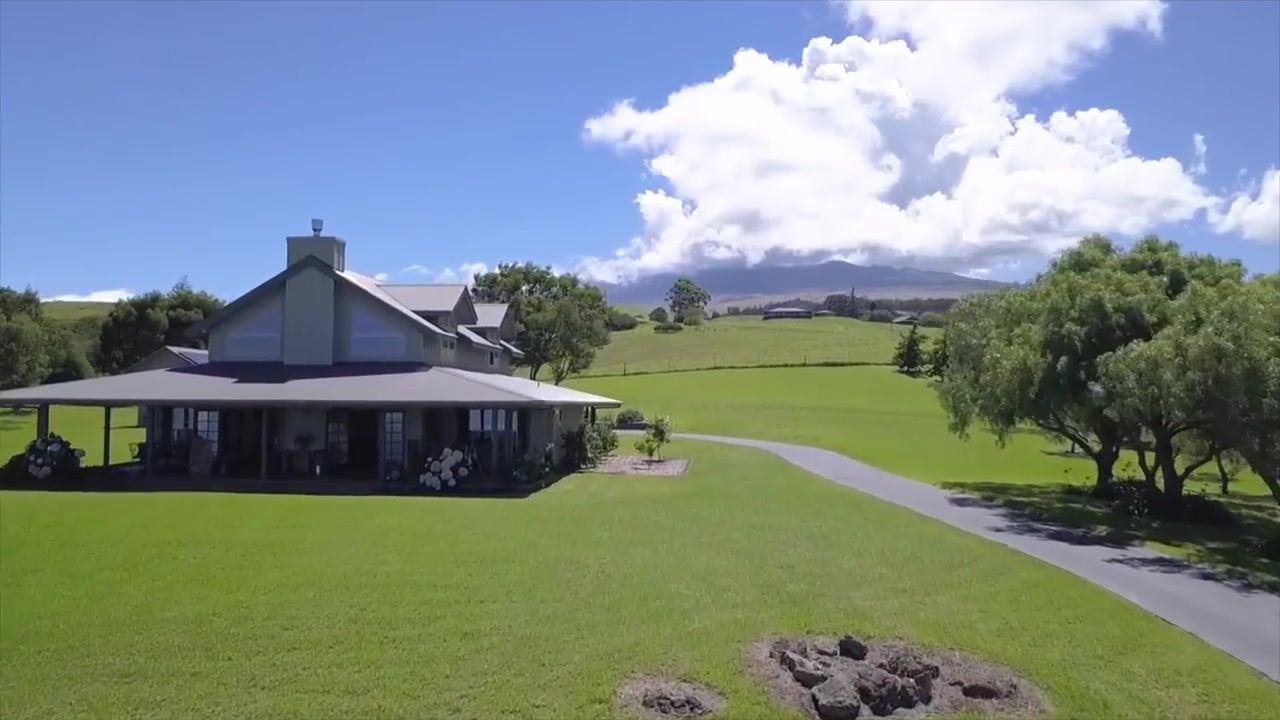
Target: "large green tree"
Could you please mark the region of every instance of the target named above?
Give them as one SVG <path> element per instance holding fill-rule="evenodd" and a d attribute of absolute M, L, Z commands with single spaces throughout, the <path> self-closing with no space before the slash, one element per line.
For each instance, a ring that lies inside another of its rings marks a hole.
<path fill-rule="evenodd" d="M 102 325 L 99 336 L 98 367 L 103 373 L 110 374 L 122 372 L 164 345 L 203 347 L 203 341 L 187 338 L 186 331 L 201 320 L 211 315 L 223 306 L 223 302 L 208 292 L 194 290 L 183 278 L 167 292 L 154 291 L 117 302 Z"/>
<path fill-rule="evenodd" d="M 608 343 L 608 321 L 610 309 L 599 289 L 584 283 L 572 273 L 556 274 L 548 267 L 526 264 L 501 264 L 495 271 L 476 275 L 473 296 L 478 302 L 508 303 L 514 316 L 517 329 L 516 343 L 525 355 L 518 363 L 529 368 L 530 378 L 535 380 L 543 366 L 551 366 L 557 384 L 572 374 L 586 369 L 594 360 L 596 351 Z"/>
<path fill-rule="evenodd" d="M 684 322 L 685 315 L 695 310 L 705 313 L 705 307 L 710 301 L 710 294 L 689 278 L 678 278 L 666 295 L 666 302 L 672 313 L 672 319 L 676 322 Z"/>
<path fill-rule="evenodd" d="M 49 367 L 44 326 L 24 313 L 11 318 L 0 314 L 0 389 L 9 389 L 27 387 L 40 383 L 48 373 Z"/>
<path fill-rule="evenodd" d="M 1145 432 L 1133 413 L 1108 412 L 1116 398 L 1104 392 L 1099 365 L 1104 358 L 1135 343 L 1148 342 L 1169 325 L 1175 314 L 1174 301 L 1197 283 L 1206 287 L 1242 281 L 1243 268 L 1240 264 L 1182 252 L 1176 244 L 1149 236 L 1126 253 L 1105 238 L 1093 235 L 1062 255 L 1030 286 L 964 300 L 956 306 L 948 332 L 948 367 L 939 392 L 954 431 L 964 436 L 975 420 L 988 426 L 1003 444 L 1019 426 L 1029 425 L 1075 443 L 1096 462 L 1098 488 L 1110 483 L 1116 459 L 1126 445 L 1143 442 Z"/>

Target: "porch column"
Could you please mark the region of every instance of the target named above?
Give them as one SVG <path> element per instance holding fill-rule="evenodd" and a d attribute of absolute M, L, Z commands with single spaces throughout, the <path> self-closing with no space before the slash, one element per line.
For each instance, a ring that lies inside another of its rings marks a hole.
<path fill-rule="evenodd" d="M 111 438 L 112 420 L 112 406 L 104 406 L 104 413 L 103 453 L 103 468 L 110 467 Z"/>
<path fill-rule="evenodd" d="M 260 480 L 265 481 L 268 477 L 268 453 L 269 431 L 269 408 L 263 407 L 261 411 L 260 454 Z"/>
<path fill-rule="evenodd" d="M 37 409 L 37 416 L 36 431 L 37 439 L 49 436 L 49 405 L 39 405 Z"/>
<path fill-rule="evenodd" d="M 374 481 L 380 483 L 386 478 L 385 458 L 386 426 L 386 410 L 378 410 L 375 415 L 377 424 L 376 431 L 377 455 L 377 462 L 376 466 L 377 476 Z"/>
<path fill-rule="evenodd" d="M 152 407 L 148 410 L 144 436 L 144 444 L 145 451 L 144 455 L 145 475 L 149 480 L 152 476 L 153 470 L 154 447 L 158 434 L 156 430 L 157 419 L 161 414 L 156 408 Z"/>

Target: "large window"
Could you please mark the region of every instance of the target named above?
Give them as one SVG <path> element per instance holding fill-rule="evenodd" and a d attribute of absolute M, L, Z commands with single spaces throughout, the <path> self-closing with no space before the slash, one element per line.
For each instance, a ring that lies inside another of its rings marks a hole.
<path fill-rule="evenodd" d="M 219 442 L 219 412 L 215 410 L 197 410 L 195 414 L 195 434 L 208 442 L 213 453 L 217 454 Z"/>
<path fill-rule="evenodd" d="M 404 460 L 405 445 L 404 422 L 404 413 L 400 411 L 385 411 L 384 416 L 383 455 L 388 467 L 402 467 Z"/>
<path fill-rule="evenodd" d="M 367 360 L 389 360 L 403 358 L 406 349 L 404 333 L 396 326 L 390 323 L 384 314 L 361 304 L 355 304 L 352 309 L 351 324 L 350 351 L 352 358 Z"/>
<path fill-rule="evenodd" d="M 349 444 L 349 428 L 347 415 L 343 412 L 332 412 L 328 415 L 326 429 L 326 448 L 333 463 L 344 464 L 348 462 Z"/>

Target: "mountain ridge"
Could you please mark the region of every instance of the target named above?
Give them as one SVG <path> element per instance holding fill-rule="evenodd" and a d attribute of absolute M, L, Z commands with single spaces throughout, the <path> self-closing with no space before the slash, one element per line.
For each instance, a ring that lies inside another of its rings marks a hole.
<path fill-rule="evenodd" d="M 689 277 L 711 295 L 711 306 L 746 305 L 790 299 L 821 299 L 830 293 L 848 293 L 852 287 L 862 297 L 897 298 L 918 297 L 949 298 L 1008 287 L 1010 283 L 971 278 L 952 273 L 881 265 L 859 265 L 833 260 L 811 265 L 767 265 L 709 268 L 688 273 L 662 273 L 643 277 L 631 283 L 598 285 L 613 304 L 656 305 L 663 303 L 667 291 L 678 278 Z"/>

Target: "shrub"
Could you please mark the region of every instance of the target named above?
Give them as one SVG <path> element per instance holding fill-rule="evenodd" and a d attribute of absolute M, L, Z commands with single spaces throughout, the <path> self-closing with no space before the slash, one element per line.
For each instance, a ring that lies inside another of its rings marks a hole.
<path fill-rule="evenodd" d="M 607 321 L 607 325 L 610 331 L 622 331 L 634 329 L 638 324 L 637 319 L 632 315 L 616 310 L 611 310 Z"/>
<path fill-rule="evenodd" d="M 660 461 L 662 447 L 669 443 L 671 438 L 671 431 L 669 417 L 657 417 L 649 425 L 644 436 L 635 445 L 637 450 L 644 453 L 648 458 L 652 459 L 656 456 Z"/>
<path fill-rule="evenodd" d="M 659 333 L 675 333 L 683 330 L 684 326 L 678 323 L 666 322 L 662 322 L 654 325 L 654 332 Z"/>
<path fill-rule="evenodd" d="M 627 408 L 620 411 L 615 419 L 615 425 L 631 425 L 643 423 L 645 419 L 643 413 L 636 409 Z"/>
<path fill-rule="evenodd" d="M 587 454 L 590 465 L 595 466 L 603 459 L 617 450 L 619 442 L 612 420 L 598 420 L 597 422 L 587 425 L 586 440 Z"/>
<path fill-rule="evenodd" d="M 1258 544 L 1258 551 L 1263 558 L 1271 561 L 1280 562 L 1280 531 L 1276 531 Z"/>
<path fill-rule="evenodd" d="M 679 323 L 686 326 L 698 326 L 702 325 L 705 318 L 705 311 L 701 308 L 689 308 L 679 315 L 678 320 Z"/>
<path fill-rule="evenodd" d="M 51 434 L 46 437 L 32 440 L 22 455 L 10 460 L 11 465 L 19 457 L 26 461 L 25 470 L 30 477 L 51 483 L 71 480 L 78 476 L 84 451 L 73 447 L 68 441 L 56 434 Z M 21 462 L 16 463 L 21 469 Z"/>
<path fill-rule="evenodd" d="M 887 310 L 883 310 L 877 309 L 870 312 L 867 317 L 867 320 L 871 322 L 890 323 L 894 318 L 893 313 Z"/>
<path fill-rule="evenodd" d="M 648 318 L 655 323 L 667 323 L 669 320 L 669 316 L 666 308 L 659 306 L 650 311 Z"/>
<path fill-rule="evenodd" d="M 512 474 L 513 478 L 518 484 L 542 486 L 550 475 L 553 467 L 552 460 L 553 447 L 549 445 L 541 451 L 531 451 L 519 460 L 513 469 Z"/>

